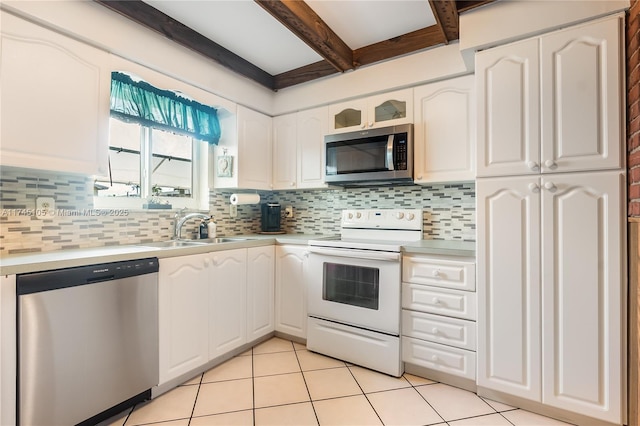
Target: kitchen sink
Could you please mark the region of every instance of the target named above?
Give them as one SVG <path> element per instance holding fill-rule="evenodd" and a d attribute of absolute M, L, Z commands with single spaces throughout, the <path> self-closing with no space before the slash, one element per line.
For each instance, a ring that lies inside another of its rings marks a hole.
<path fill-rule="evenodd" d="M 176 248 L 180 247 L 201 246 L 207 244 L 206 240 L 199 241 L 185 240 L 170 240 L 166 241 L 163 241 L 147 243 L 139 244 L 139 245 L 148 247 L 165 248 Z"/>
<path fill-rule="evenodd" d="M 219 237 L 217 238 L 207 239 L 201 240 L 202 242 L 211 243 L 220 243 L 233 242 L 246 241 L 249 239 L 240 237 L 236 238 L 237 237 Z"/>

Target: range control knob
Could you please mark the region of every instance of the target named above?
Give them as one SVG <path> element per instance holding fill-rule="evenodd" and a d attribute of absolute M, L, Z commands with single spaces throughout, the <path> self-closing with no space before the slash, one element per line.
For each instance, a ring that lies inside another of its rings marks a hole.
<path fill-rule="evenodd" d="M 412 213 L 408 213 L 407 218 L 407 220 L 411 220 L 410 221 L 414 219 L 415 217 L 416 216 Z"/>
<path fill-rule="evenodd" d="M 358 219 L 362 217 L 362 215 L 359 211 L 358 213 L 357 211 L 356 216 Z"/>
<path fill-rule="evenodd" d="M 396 215 L 397 219 L 402 219 L 404 217 L 404 213 L 402 212 L 397 212 Z"/>
<path fill-rule="evenodd" d="M 353 219 L 353 213 L 348 213 L 347 215 L 348 219 Z"/>

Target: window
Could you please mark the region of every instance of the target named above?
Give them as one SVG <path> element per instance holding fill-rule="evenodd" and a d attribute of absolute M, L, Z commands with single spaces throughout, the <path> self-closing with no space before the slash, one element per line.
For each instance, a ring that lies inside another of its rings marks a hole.
<path fill-rule="evenodd" d="M 94 204 L 98 207 L 119 207 L 140 208 L 149 203 L 171 204 L 175 208 L 183 207 L 208 209 L 207 167 L 209 144 L 216 144 L 220 136 L 220 129 L 215 108 L 198 103 L 178 93 L 159 89 L 131 76 L 114 72 L 112 76 L 109 151 L 109 171 L 107 176 L 96 176 Z"/>

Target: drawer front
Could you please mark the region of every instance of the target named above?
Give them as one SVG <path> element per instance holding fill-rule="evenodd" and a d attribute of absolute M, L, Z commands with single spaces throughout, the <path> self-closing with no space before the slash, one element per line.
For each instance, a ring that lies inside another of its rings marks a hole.
<path fill-rule="evenodd" d="M 453 318 L 413 311 L 402 310 L 402 332 L 403 336 L 407 336 L 456 347 L 476 352 L 476 323 L 472 321 Z"/>
<path fill-rule="evenodd" d="M 439 259 L 405 256 L 403 259 L 403 281 L 407 282 L 468 291 L 475 291 L 475 263 L 469 262 L 461 262 Z"/>
<path fill-rule="evenodd" d="M 470 320 L 476 320 L 476 293 L 470 292 L 453 290 L 403 282 L 402 285 L 402 307 L 406 309 L 448 316 Z"/>
<path fill-rule="evenodd" d="M 419 366 L 470 379 L 475 381 L 476 375 L 476 357 L 474 352 L 408 337 L 402 336 L 402 357 L 403 361 Z"/>

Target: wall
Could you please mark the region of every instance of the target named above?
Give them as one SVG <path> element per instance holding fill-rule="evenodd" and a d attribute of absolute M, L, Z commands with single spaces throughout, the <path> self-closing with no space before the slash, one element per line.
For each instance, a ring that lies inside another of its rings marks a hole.
<path fill-rule="evenodd" d="M 172 237 L 175 210 L 132 211 L 128 210 L 93 210 L 93 179 L 86 177 L 4 167 L 0 171 L 0 255 L 3 255 L 159 241 Z M 460 184 L 423 186 L 406 186 L 393 188 L 340 189 L 304 191 L 262 192 L 262 200 L 294 206 L 294 218 L 283 220 L 283 229 L 289 233 L 320 234 L 339 234 L 340 210 L 348 208 L 392 208 L 396 207 L 423 208 L 424 226 L 424 238 L 431 239 L 475 241 L 475 184 Z M 230 218 L 228 214 L 230 191 L 211 191 L 210 196 L 210 214 L 214 216 L 220 237 L 258 232 L 260 228 L 260 205 L 239 205 L 237 218 Z M 40 219 L 33 216 L 37 197 L 54 197 L 56 214 Z M 194 220 L 183 231 L 183 236 L 194 230 L 197 224 Z"/>

